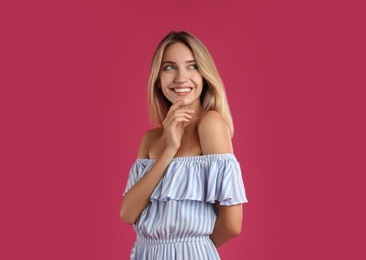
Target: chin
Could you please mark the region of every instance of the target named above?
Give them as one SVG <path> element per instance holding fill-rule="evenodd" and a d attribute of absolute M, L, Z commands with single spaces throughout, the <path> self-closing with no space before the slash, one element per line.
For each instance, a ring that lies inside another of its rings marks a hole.
<path fill-rule="evenodd" d="M 176 101 L 181 100 L 183 101 L 182 106 L 187 106 L 192 104 L 192 102 L 184 98 L 183 99 L 179 99 Z"/>
<path fill-rule="evenodd" d="M 183 105 L 187 105 L 188 101 L 184 98 L 173 98 L 168 100 L 173 104 L 179 101 L 183 101 L 182 104 Z"/>

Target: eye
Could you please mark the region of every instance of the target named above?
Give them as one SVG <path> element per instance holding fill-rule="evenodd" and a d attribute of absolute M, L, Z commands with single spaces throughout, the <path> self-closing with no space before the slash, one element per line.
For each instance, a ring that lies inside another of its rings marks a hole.
<path fill-rule="evenodd" d="M 173 70 L 174 68 L 174 66 L 172 65 L 167 65 L 162 68 L 165 70 Z"/>
<path fill-rule="evenodd" d="M 189 69 L 193 69 L 197 70 L 198 68 L 199 67 L 195 64 L 193 64 L 189 66 Z"/>

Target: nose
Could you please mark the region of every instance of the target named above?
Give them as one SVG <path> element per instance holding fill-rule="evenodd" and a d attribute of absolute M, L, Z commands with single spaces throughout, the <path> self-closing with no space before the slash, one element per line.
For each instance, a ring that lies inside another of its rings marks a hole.
<path fill-rule="evenodd" d="M 184 72 L 180 71 L 178 71 L 178 72 L 175 79 L 174 80 L 175 83 L 181 84 L 187 82 L 188 80 Z"/>

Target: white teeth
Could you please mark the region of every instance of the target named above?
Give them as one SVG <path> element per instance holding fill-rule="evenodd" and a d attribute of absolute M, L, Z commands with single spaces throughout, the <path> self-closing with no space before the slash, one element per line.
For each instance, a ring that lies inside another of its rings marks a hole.
<path fill-rule="evenodd" d="M 188 88 L 177 88 L 179 89 L 174 89 L 174 91 L 179 93 L 188 92 L 192 89 Z"/>

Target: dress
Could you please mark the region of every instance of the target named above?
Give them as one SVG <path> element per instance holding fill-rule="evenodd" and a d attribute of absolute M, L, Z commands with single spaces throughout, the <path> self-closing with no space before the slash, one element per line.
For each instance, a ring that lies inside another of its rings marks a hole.
<path fill-rule="evenodd" d="M 212 154 L 208 155 L 180 157 L 174 158 L 169 165 L 165 174 L 151 195 L 149 204 L 144 210 L 134 225 L 137 237 L 136 241 L 132 249 L 130 260 L 185 260 L 189 259 L 210 260 L 220 259 L 216 249 L 209 236 L 212 233 L 217 216 L 215 202 L 228 206 L 247 202 L 244 186 L 239 163 L 233 154 Z M 131 168 L 124 194 L 154 165 L 156 159 L 137 159 Z"/>

